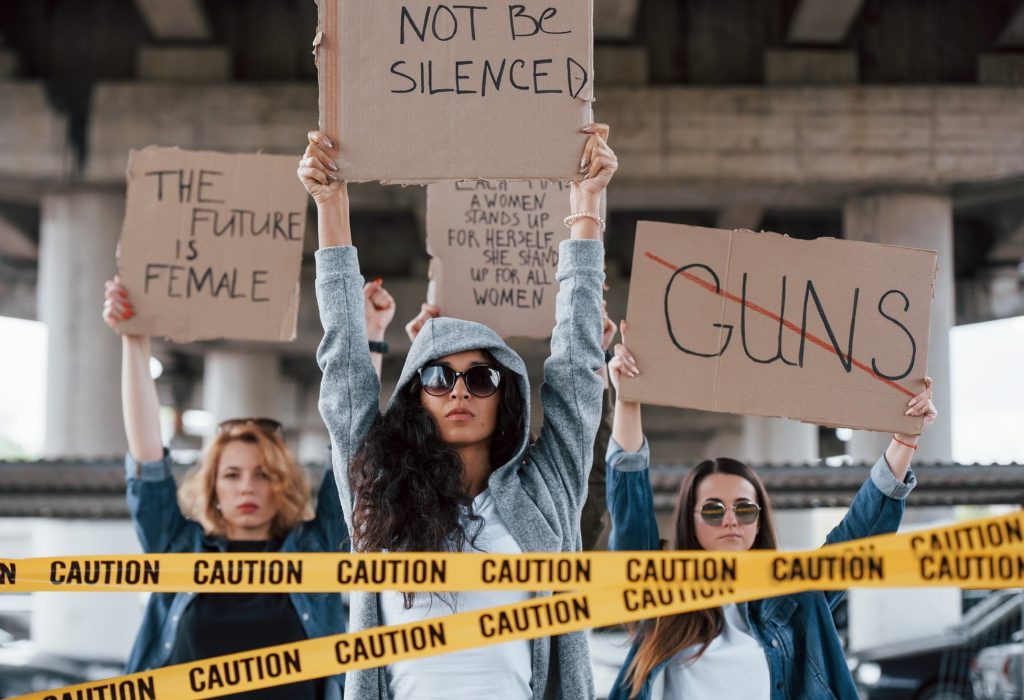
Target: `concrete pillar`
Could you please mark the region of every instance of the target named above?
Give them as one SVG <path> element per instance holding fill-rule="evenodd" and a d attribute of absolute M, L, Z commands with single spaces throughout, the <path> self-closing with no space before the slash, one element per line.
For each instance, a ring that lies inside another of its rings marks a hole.
<path fill-rule="evenodd" d="M 743 455 L 739 458 L 750 464 L 810 463 L 818 460 L 818 426 L 786 419 L 755 416 L 744 416 L 741 446 Z M 810 549 L 821 545 L 828 529 L 821 526 L 815 510 L 802 510 L 775 511 L 775 524 L 780 546 L 784 549 Z"/>
<path fill-rule="evenodd" d="M 754 416 L 745 416 L 743 426 L 743 459 L 756 464 L 769 463 L 776 464 L 788 462 L 793 463 L 809 463 L 818 460 L 818 426 L 788 419 Z"/>
<path fill-rule="evenodd" d="M 279 403 L 281 383 L 278 355 L 270 352 L 253 352 L 219 349 L 207 351 L 204 358 L 203 409 L 213 414 L 216 423 L 230 418 L 249 417 L 261 417 L 280 418 L 280 407 Z"/>
<path fill-rule="evenodd" d="M 120 387 L 121 348 L 119 338 L 102 323 L 103 283 L 115 274 L 115 252 L 124 213 L 124 196 L 96 190 L 43 195 L 41 206 L 41 238 L 38 303 L 39 318 L 48 329 L 47 357 L 46 419 L 44 455 L 110 456 L 126 450 L 121 408 Z"/>
<path fill-rule="evenodd" d="M 929 344 L 928 373 L 935 381 L 935 402 L 941 416 L 921 441 L 915 459 L 916 463 L 951 460 L 952 454 L 950 349 L 949 334 L 955 320 L 953 268 L 953 220 L 951 199 L 944 196 L 916 193 L 892 193 L 864 196 L 849 200 L 844 208 L 844 232 L 846 239 L 938 250 L 938 271 L 935 283 Z M 850 648 L 856 650 L 899 641 L 936 635 L 960 619 L 960 592 L 956 589 L 891 589 L 884 591 L 852 590 L 849 598 Z M 873 462 L 890 441 L 890 435 L 856 431 L 848 446 L 854 461 Z M 928 514 L 948 523 L 954 516 L 950 509 L 943 513 L 933 512 Z M 905 525 L 914 519 L 915 509 L 904 520 Z"/>
<path fill-rule="evenodd" d="M 952 459 L 950 348 L 949 333 L 955 321 L 953 262 L 953 216 L 951 199 L 945 196 L 917 193 L 890 193 L 857 197 L 847 202 L 844 208 L 844 234 L 847 239 L 867 242 L 938 250 L 938 271 L 935 283 L 929 343 L 928 374 L 935 380 L 934 399 L 940 415 L 921 443 L 916 456 L 917 462 L 947 461 Z M 848 445 L 854 461 L 873 462 L 889 442 L 890 435 L 858 431 Z"/>

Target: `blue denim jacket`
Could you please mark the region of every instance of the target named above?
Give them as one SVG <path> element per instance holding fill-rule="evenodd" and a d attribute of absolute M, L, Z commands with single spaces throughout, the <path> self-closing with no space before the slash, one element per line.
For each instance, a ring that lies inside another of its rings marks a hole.
<path fill-rule="evenodd" d="M 772 682 L 771 700 L 822 699 L 857 700 L 858 695 L 846 662 L 831 612 L 845 595 L 844 591 L 801 593 L 759 600 L 737 605 L 765 652 Z M 609 548 L 616 551 L 657 550 L 661 548 L 649 475 L 649 448 L 646 441 L 639 452 L 626 452 L 611 440 L 607 459 L 607 500 L 612 522 Z M 902 484 L 893 476 L 883 455 L 874 465 L 869 478 L 859 490 L 842 522 L 826 538 L 828 544 L 892 532 L 898 528 L 904 509 L 904 500 L 916 484 L 916 477 L 910 471 Z M 657 689 L 664 680 L 660 678 L 669 660 L 654 668 L 637 697 L 641 700 L 659 700 L 661 696 Z M 625 700 L 630 697 L 626 671 L 636 652 L 636 644 L 631 648 L 608 700 Z"/>
<path fill-rule="evenodd" d="M 127 500 L 131 517 L 144 552 L 149 553 L 183 553 L 227 550 L 225 538 L 207 536 L 199 524 L 184 517 L 177 502 L 177 486 L 172 475 L 170 455 L 166 453 L 160 461 L 137 463 L 129 454 L 126 459 Z M 151 593 L 142 622 L 126 667 L 127 674 L 164 666 L 174 646 L 179 619 L 197 594 L 191 593 Z M 281 547 L 281 552 L 337 552 L 347 535 L 332 470 L 328 468 L 321 485 L 314 520 L 302 523 L 287 534 Z M 291 593 L 290 599 L 309 638 L 346 632 L 344 612 L 340 593 Z M 324 700 L 340 700 L 344 682 L 343 674 L 326 679 Z"/>

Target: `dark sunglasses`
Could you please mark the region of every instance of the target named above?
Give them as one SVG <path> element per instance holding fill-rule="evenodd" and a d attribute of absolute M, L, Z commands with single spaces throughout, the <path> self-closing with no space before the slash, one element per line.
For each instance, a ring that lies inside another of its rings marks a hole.
<path fill-rule="evenodd" d="M 467 391 L 472 395 L 479 398 L 486 398 L 494 395 L 500 386 L 501 378 L 501 372 L 496 368 L 483 365 L 473 366 L 463 372 L 458 372 L 445 365 L 428 365 L 418 370 L 422 390 L 433 396 L 442 396 L 451 392 L 460 377 L 463 379 Z"/>
<path fill-rule="evenodd" d="M 722 526 L 728 508 L 725 504 L 715 501 L 706 502 L 698 511 L 705 523 L 711 526 Z M 757 522 L 762 508 L 758 504 L 751 502 L 741 502 L 731 506 L 738 524 L 747 525 Z"/>
<path fill-rule="evenodd" d="M 217 429 L 218 433 L 230 431 L 236 428 L 252 425 L 268 435 L 272 436 L 283 437 L 284 432 L 282 423 L 274 419 L 259 417 L 252 417 L 248 418 L 238 418 L 225 420 L 218 424 Z"/>

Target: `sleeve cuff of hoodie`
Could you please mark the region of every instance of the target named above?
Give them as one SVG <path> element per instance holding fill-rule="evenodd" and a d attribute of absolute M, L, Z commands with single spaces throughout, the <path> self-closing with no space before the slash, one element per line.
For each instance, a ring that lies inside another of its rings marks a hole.
<path fill-rule="evenodd" d="M 918 482 L 912 470 L 908 470 L 904 481 L 900 481 L 893 475 L 884 453 L 871 468 L 870 477 L 875 486 L 887 497 L 897 500 L 905 500 Z"/>
<path fill-rule="evenodd" d="M 606 459 L 606 468 L 610 468 L 620 472 L 632 472 L 641 471 L 649 467 L 650 459 L 650 453 L 648 441 L 645 436 L 641 448 L 634 452 L 625 451 L 613 438 L 609 436 L 609 444 Z"/>
<path fill-rule="evenodd" d="M 604 245 L 602 240 L 580 239 L 569 239 L 561 242 L 559 249 L 558 271 L 556 277 L 561 280 L 579 269 L 594 270 L 603 273 L 604 265 Z"/>
<path fill-rule="evenodd" d="M 171 466 L 172 460 L 168 449 L 164 447 L 164 455 L 162 459 L 148 462 L 137 462 L 130 453 L 126 454 L 125 463 L 126 478 L 144 481 L 160 481 L 172 476 Z"/>
<path fill-rule="evenodd" d="M 353 245 L 324 248 L 317 250 L 315 254 L 316 278 L 317 283 L 350 276 L 358 276 L 360 272 L 357 250 Z"/>

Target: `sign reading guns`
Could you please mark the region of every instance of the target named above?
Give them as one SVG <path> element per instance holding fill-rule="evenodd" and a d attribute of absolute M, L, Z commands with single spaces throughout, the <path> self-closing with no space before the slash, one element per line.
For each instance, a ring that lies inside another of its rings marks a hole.
<path fill-rule="evenodd" d="M 299 280 L 307 203 L 307 195 L 295 176 L 293 156 L 239 155 L 150 147 L 131 152 L 127 170 L 127 205 L 118 255 L 119 273 L 137 314 L 119 326 L 126 333 L 165 336 L 179 342 L 219 338 L 277 341 L 294 339 L 299 295 Z"/>
<path fill-rule="evenodd" d="M 421 0 L 321 0 L 317 51 L 320 74 L 321 126 L 333 136 L 336 128 L 342 145 L 338 160 L 341 176 L 348 181 L 370 180 L 416 182 L 469 179 L 580 179 L 576 165 L 586 138 L 578 129 L 592 121 L 592 0 L 522 0 L 518 2 L 486 0 L 456 4 Z"/>
<path fill-rule="evenodd" d="M 720 230 L 640 221 L 638 226 L 628 306 L 629 345 L 642 370 L 640 377 L 623 381 L 623 396 L 647 403 L 753 415 L 786 417 L 819 424 L 889 432 L 920 433 L 922 419 L 904 416 L 908 399 L 922 390 L 927 363 L 928 337 L 937 255 L 931 251 L 829 239 L 802 241 L 771 233 Z"/>

